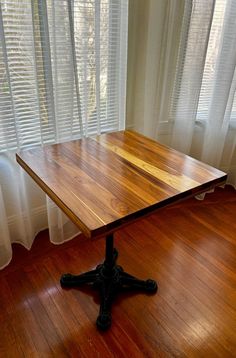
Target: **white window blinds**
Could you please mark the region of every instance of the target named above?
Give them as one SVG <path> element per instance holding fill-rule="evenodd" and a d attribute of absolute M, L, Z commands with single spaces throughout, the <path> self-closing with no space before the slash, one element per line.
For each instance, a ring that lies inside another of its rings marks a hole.
<path fill-rule="evenodd" d="M 125 111 L 126 80 L 127 36 L 127 0 L 0 0 L 0 151 L 13 150 L 22 147 L 68 140 L 106 131 L 122 129 L 124 125 Z"/>
<path fill-rule="evenodd" d="M 230 124 L 235 126 L 236 122 L 236 80 L 235 64 L 234 60 L 235 56 L 235 23 L 236 5 L 235 1 L 223 0 L 216 0 L 215 3 L 213 16 L 210 33 L 202 82 L 197 114 L 197 119 L 203 121 L 207 121 L 210 112 L 215 117 L 219 116 L 223 118 L 223 122 L 228 121 L 229 120 Z M 225 106 L 221 106 L 223 102 L 225 102 Z M 226 117 L 230 117 L 228 120 Z"/>
<path fill-rule="evenodd" d="M 187 125 L 191 125 L 197 121 L 203 124 L 208 121 L 214 121 L 218 118 L 217 122 L 225 121 L 224 116 L 229 117 L 230 124 L 236 120 L 236 107 L 235 82 L 235 65 L 234 61 L 235 53 L 235 20 L 236 6 L 235 1 L 227 0 L 197 0 L 193 1 L 187 0 L 185 3 L 185 8 L 177 69 L 177 73 L 175 87 L 173 93 L 172 104 L 170 116 L 173 121 L 185 121 Z"/>

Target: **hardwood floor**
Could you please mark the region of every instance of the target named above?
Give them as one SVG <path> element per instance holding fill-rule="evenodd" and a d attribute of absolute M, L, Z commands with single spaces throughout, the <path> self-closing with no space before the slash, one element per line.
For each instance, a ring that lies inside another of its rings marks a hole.
<path fill-rule="evenodd" d="M 209 194 L 203 202 L 192 199 L 161 210 L 156 214 L 116 232 L 115 244 L 120 254 L 118 262 L 128 271 L 139 277 L 156 279 L 159 284 L 159 291 L 156 295 L 136 294 L 127 294 L 119 297 L 113 307 L 113 325 L 109 332 L 100 333 L 96 328 L 95 323 L 98 311 L 98 296 L 96 292 L 86 288 L 65 290 L 60 287 L 59 280 L 61 273 L 67 272 L 78 273 L 91 269 L 103 260 L 104 240 L 92 241 L 81 236 L 60 246 L 51 245 L 46 231 L 39 234 L 30 253 L 18 245 L 14 245 L 14 256 L 10 265 L 0 273 L 0 357 L 147 357 L 236 357 L 236 191 L 227 185 L 225 190 L 218 188 L 213 194 Z"/>

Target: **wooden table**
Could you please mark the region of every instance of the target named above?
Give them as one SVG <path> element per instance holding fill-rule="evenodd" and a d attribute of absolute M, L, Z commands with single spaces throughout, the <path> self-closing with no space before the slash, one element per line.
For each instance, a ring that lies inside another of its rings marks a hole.
<path fill-rule="evenodd" d="M 80 275 L 64 274 L 61 279 L 62 286 L 71 287 L 85 283 L 92 284 L 101 291 L 101 304 L 97 324 L 100 329 L 107 329 L 111 323 L 111 308 L 112 302 L 117 292 L 123 289 L 138 289 L 154 293 L 157 289 L 157 283 L 151 279 L 144 281 L 136 278 L 123 271 L 121 267 L 116 265 L 117 253 L 113 246 L 113 234 L 117 229 L 149 214 L 160 208 L 175 202 L 201 193 L 225 182 L 227 177 L 225 173 L 132 131 L 122 131 L 89 138 L 22 151 L 17 156 L 17 161 L 48 195 L 81 230 L 86 236 L 91 238 L 101 236 L 106 236 L 106 246 L 105 261 L 94 270 Z"/>

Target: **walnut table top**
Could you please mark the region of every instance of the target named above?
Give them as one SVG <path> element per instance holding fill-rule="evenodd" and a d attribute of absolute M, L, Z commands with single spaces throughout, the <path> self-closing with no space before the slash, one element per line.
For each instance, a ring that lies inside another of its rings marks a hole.
<path fill-rule="evenodd" d="M 109 233 L 134 220 L 176 201 L 198 194 L 225 182 L 226 174 L 212 167 L 132 131 L 120 131 L 94 137 L 41 147 L 28 150 L 23 150 L 17 154 L 17 161 L 48 195 L 81 230 L 88 238 Z"/>

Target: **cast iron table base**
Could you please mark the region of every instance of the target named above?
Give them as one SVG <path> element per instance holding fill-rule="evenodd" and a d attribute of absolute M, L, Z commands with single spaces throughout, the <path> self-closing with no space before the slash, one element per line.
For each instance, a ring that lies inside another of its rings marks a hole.
<path fill-rule="evenodd" d="M 66 274 L 62 275 L 60 282 L 62 287 L 76 287 L 85 284 L 91 285 L 100 291 L 100 311 L 96 323 L 98 328 L 102 330 L 108 329 L 111 325 L 111 313 L 112 303 L 118 293 L 122 291 L 139 290 L 150 293 L 155 293 L 157 290 L 157 283 L 153 280 L 150 279 L 146 280 L 141 280 L 125 272 L 122 267 L 116 264 L 118 253 L 113 244 L 113 234 L 106 236 L 106 251 L 104 263 L 97 266 L 94 270 L 78 275 Z"/>

